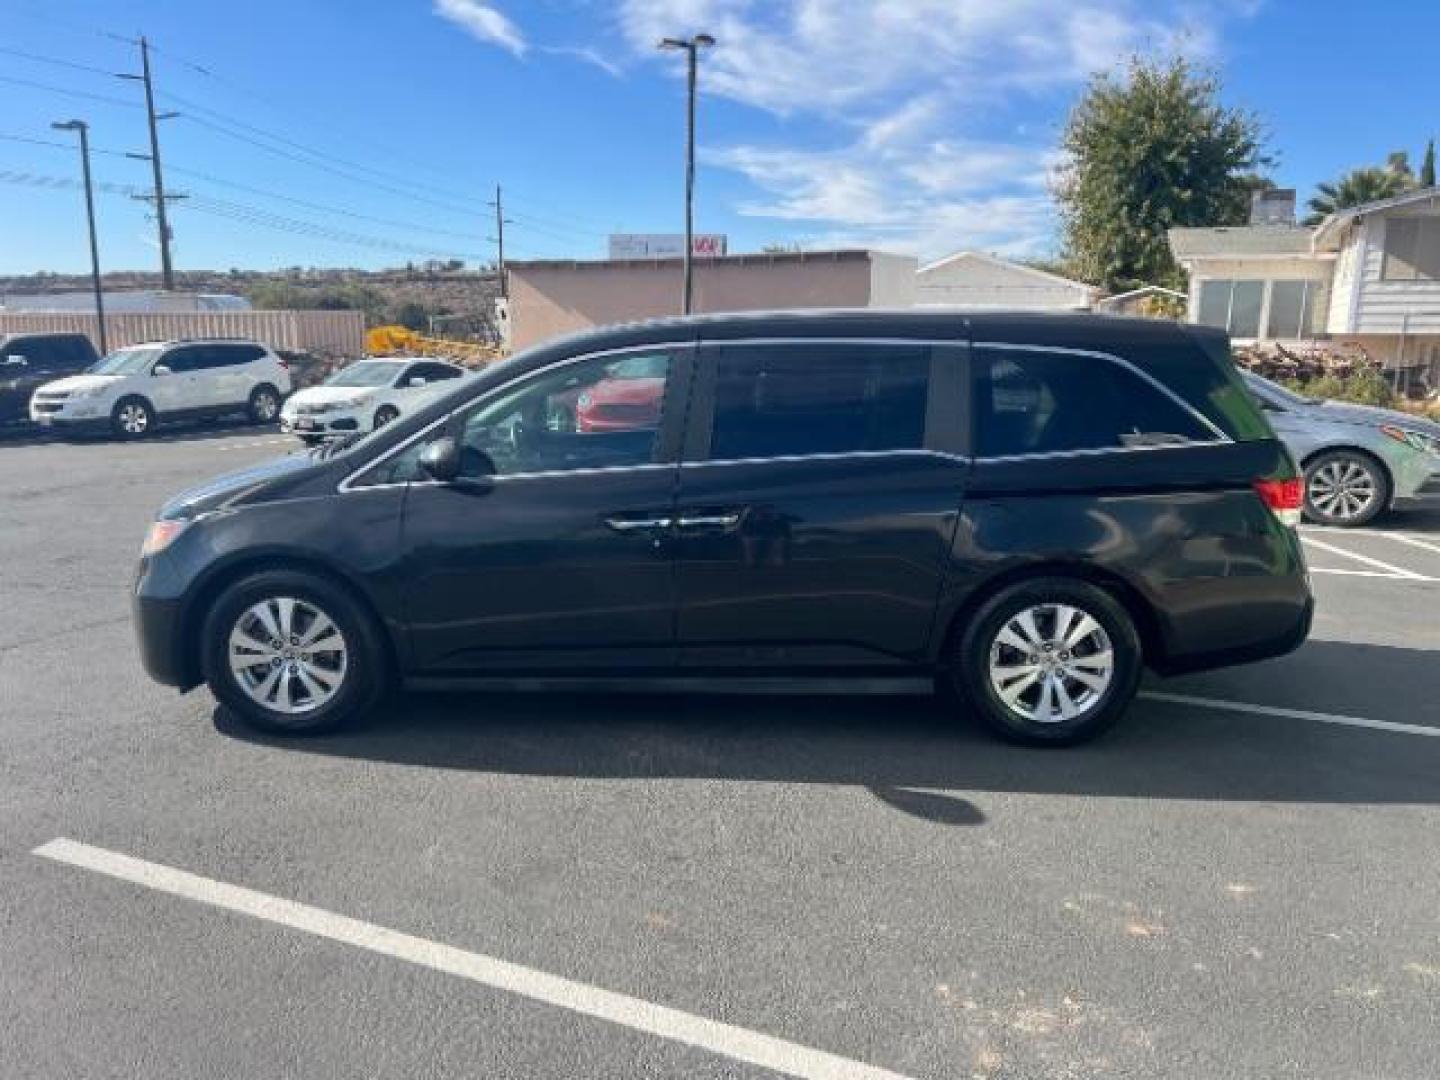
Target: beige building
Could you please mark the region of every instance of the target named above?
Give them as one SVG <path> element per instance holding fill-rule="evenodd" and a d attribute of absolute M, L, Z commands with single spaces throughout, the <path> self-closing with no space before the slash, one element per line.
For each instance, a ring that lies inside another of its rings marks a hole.
<path fill-rule="evenodd" d="M 1337 212 L 1312 229 L 1274 221 L 1242 227 L 1171 229 L 1171 251 L 1190 275 L 1189 321 L 1222 327 L 1238 341 L 1300 341 L 1321 339 L 1361 347 L 1391 368 L 1427 369 L 1432 380 L 1440 377 L 1440 188 L 1430 188 Z"/>
<path fill-rule="evenodd" d="M 915 258 L 865 250 L 736 255 L 695 260 L 693 310 L 703 312 L 821 308 L 905 307 L 915 304 L 916 266 Z M 508 263 L 509 309 L 501 314 L 501 326 L 508 327 L 510 348 L 519 350 L 559 335 L 602 325 L 675 315 L 680 312 L 683 278 L 681 259 L 630 259 L 598 261 L 552 260 Z"/>

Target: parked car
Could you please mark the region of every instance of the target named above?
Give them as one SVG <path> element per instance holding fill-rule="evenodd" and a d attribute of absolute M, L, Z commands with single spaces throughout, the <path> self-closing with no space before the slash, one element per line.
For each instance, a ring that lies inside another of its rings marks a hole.
<path fill-rule="evenodd" d="M 1303 469 L 1305 480 L 1304 516 L 1315 523 L 1344 527 L 1364 526 L 1386 510 L 1440 506 L 1440 424 L 1405 412 L 1305 397 L 1251 372 L 1244 373 L 1246 382 L 1274 429 Z"/>
<path fill-rule="evenodd" d="M 30 397 L 39 386 L 60 378 L 84 372 L 98 361 L 99 357 L 89 338 L 83 334 L 55 333 L 20 333 L 0 336 L 0 424 L 28 419 Z"/>
<path fill-rule="evenodd" d="M 1236 374 L 1223 333 L 1164 322 L 1091 316 L 866 312 L 713 316 L 609 328 L 534 348 L 330 456 L 284 458 L 202 486 L 165 505 L 146 538 L 133 603 L 144 663 L 156 680 L 187 689 L 204 681 L 232 714 L 267 731 L 314 732 L 356 719 L 396 684 L 449 686 L 494 676 L 695 676 L 736 684 L 751 676 L 933 677 L 1001 735 L 1024 742 L 1066 744 L 1097 734 L 1125 711 L 1145 665 L 1169 674 L 1287 653 L 1307 636 L 1313 606 L 1297 533 L 1302 489 L 1294 463 Z M 553 406 L 605 384 L 642 359 L 663 383 L 661 410 L 602 430 L 554 430 Z"/>
<path fill-rule="evenodd" d="M 273 423 L 291 386 L 287 363 L 262 344 L 241 340 L 217 339 L 158 342 L 134 345 L 114 351 L 83 373 L 47 383 L 36 390 L 30 402 L 30 419 L 41 425 L 67 431 L 108 431 L 122 439 L 140 438 L 153 432 L 158 424 L 179 419 L 244 414 L 254 423 Z"/>
<path fill-rule="evenodd" d="M 620 430 L 640 424 L 652 426 L 658 423 L 666 376 L 665 357 L 643 357 L 628 358 L 615 365 L 607 378 L 591 386 L 553 397 L 547 423 L 553 431 L 593 431 Z"/>
<path fill-rule="evenodd" d="M 401 357 L 364 359 L 340 369 L 319 385 L 295 392 L 281 410 L 281 428 L 312 444 L 330 436 L 368 432 L 389 423 L 439 393 L 453 388 L 453 381 L 467 375 L 466 369 L 444 361 Z"/>

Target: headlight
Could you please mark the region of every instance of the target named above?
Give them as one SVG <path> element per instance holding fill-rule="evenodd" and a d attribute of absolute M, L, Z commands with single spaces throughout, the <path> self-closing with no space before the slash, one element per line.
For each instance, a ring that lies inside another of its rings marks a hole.
<path fill-rule="evenodd" d="M 1401 442 L 1416 450 L 1440 456 L 1440 439 L 1420 432 L 1391 425 L 1382 425 L 1379 429 L 1383 434 L 1396 441 Z"/>
<path fill-rule="evenodd" d="M 141 553 L 142 557 L 151 557 L 167 549 L 192 522 L 185 519 L 166 519 L 153 522 L 142 544 Z"/>

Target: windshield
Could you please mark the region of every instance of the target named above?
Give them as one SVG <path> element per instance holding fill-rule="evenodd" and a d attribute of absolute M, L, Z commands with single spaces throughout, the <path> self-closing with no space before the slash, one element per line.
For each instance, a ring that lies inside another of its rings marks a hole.
<path fill-rule="evenodd" d="M 374 361 L 362 361 L 353 364 L 337 372 L 325 381 L 324 385 L 340 387 L 374 387 L 388 385 L 396 378 L 404 365 Z"/>
<path fill-rule="evenodd" d="M 1270 380 L 1250 372 L 1246 372 L 1245 377 L 1255 389 L 1269 396 L 1285 405 L 1294 406 L 1301 406 L 1315 403 L 1315 399 L 1309 398 L 1294 392 Z"/>
<path fill-rule="evenodd" d="M 126 375 L 144 372 L 163 350 L 160 346 L 138 346 L 119 349 L 110 353 L 88 369 L 88 373 L 104 375 Z"/>

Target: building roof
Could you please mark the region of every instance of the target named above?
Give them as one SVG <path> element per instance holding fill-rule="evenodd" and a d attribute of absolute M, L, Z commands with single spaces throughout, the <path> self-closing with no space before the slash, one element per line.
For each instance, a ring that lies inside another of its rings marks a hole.
<path fill-rule="evenodd" d="M 1184 300 L 1188 298 L 1186 293 L 1166 287 L 1152 284 L 1103 298 L 1102 302 L 1107 305 L 1115 304 L 1149 295 L 1167 295 L 1171 297 Z"/>
<path fill-rule="evenodd" d="M 1196 258 L 1222 258 L 1270 256 L 1305 255 L 1311 254 L 1312 229 L 1296 226 L 1239 226 L 1229 227 L 1173 228 L 1168 233 L 1170 246 L 1177 261 L 1183 262 Z"/>
<path fill-rule="evenodd" d="M 921 267 L 917 273 L 922 277 L 927 274 L 961 262 L 981 262 L 1056 285 L 1070 288 L 1090 294 L 1098 294 L 1101 290 L 1089 284 L 983 252 L 971 250 L 962 250 Z"/>
<path fill-rule="evenodd" d="M 835 250 L 740 254 L 696 257 L 695 265 L 766 265 L 784 263 L 867 261 L 877 257 L 896 257 L 890 254 L 869 249 L 839 249 Z M 550 269 L 601 270 L 609 268 L 655 268 L 679 265 L 684 261 L 682 256 L 658 256 L 637 258 L 585 260 L 563 259 L 516 260 L 507 261 L 507 269 Z"/>
<path fill-rule="evenodd" d="M 1345 226 L 1366 215 L 1430 202 L 1436 209 L 1440 209 L 1440 187 L 1428 187 L 1390 198 L 1343 209 L 1328 216 L 1314 231 L 1314 250 L 1336 250 Z"/>

